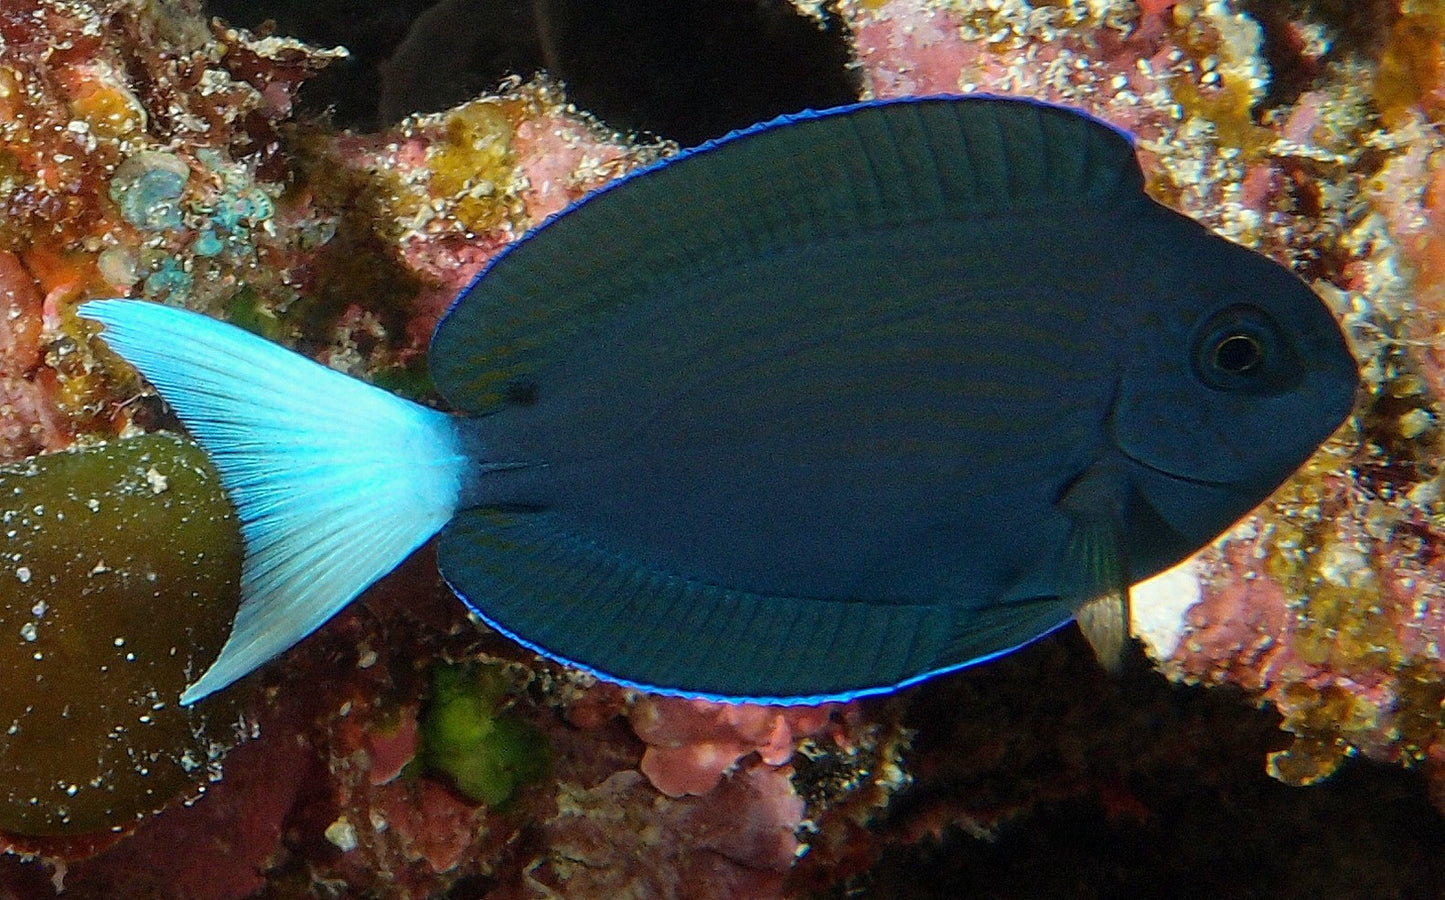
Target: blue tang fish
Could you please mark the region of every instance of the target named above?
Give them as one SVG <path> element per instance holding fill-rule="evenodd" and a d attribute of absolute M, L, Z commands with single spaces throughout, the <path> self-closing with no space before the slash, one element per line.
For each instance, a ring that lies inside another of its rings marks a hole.
<path fill-rule="evenodd" d="M 733 701 L 814 702 L 879 693 L 1004 654 L 1078 617 L 1103 660 L 1116 660 L 1128 636 L 1127 586 L 1184 559 L 1254 507 L 1305 460 L 1351 411 L 1358 369 L 1325 305 L 1289 270 L 1150 200 L 1129 136 L 1076 111 L 1021 99 L 970 95 L 872 102 L 778 118 L 645 168 L 580 200 L 499 255 L 457 299 L 431 341 L 430 373 L 453 413 L 432 411 L 330 370 L 234 327 L 188 312 L 127 299 L 88 302 L 80 314 L 104 325 L 103 339 L 153 383 L 211 455 L 239 512 L 246 547 L 240 612 L 218 661 L 182 695 L 186 704 L 226 686 L 291 647 L 439 531 L 438 565 L 449 586 L 487 623 L 543 655 L 644 690 Z"/>

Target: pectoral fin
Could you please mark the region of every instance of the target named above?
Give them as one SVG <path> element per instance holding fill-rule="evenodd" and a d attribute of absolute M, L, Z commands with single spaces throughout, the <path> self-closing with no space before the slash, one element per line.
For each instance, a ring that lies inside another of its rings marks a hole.
<path fill-rule="evenodd" d="M 1075 618 L 1102 666 L 1113 672 L 1120 670 L 1126 644 L 1130 638 L 1129 578 L 1119 517 L 1120 505 L 1112 499 L 1118 493 L 1111 478 L 1090 472 L 1073 485 L 1061 501 L 1061 506 L 1073 521 L 1073 528 L 1064 554 L 1063 572 L 1070 589 L 1066 598 L 1075 611 Z"/>
<path fill-rule="evenodd" d="M 1086 601 L 1075 613 L 1076 620 L 1100 663 L 1111 672 L 1118 672 L 1121 668 L 1125 644 L 1130 639 L 1128 596 L 1126 592 L 1104 594 Z"/>

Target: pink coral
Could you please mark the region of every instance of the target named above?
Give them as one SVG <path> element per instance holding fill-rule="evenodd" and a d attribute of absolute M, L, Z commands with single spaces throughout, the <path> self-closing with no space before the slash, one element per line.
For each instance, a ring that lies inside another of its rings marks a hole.
<path fill-rule="evenodd" d="M 395 724 L 389 727 L 383 724 L 374 724 L 363 736 L 370 766 L 369 779 L 373 785 L 382 785 L 394 781 L 415 757 L 418 749 L 418 730 L 417 709 L 409 704 L 397 711 Z"/>
<path fill-rule="evenodd" d="M 890 0 L 880 3 L 846 2 L 840 8 L 852 28 L 868 91 L 881 98 L 933 93 L 982 92 L 1018 95 L 1071 104 L 1097 113 L 1119 125 L 1152 137 L 1169 117 L 1168 98 L 1161 90 L 1163 78 L 1187 68 L 1188 61 L 1169 56 L 1174 49 L 1157 19 L 1158 10 L 1145 9 L 1142 21 L 1106 9 L 1096 15 L 1082 16 L 1057 8 L 1030 10 L 1021 4 L 948 8 L 923 0 Z M 1158 62 L 1139 65 L 1140 58 Z"/>
<path fill-rule="evenodd" d="M 800 738 L 822 733 L 834 725 L 834 716 L 857 718 L 857 708 L 834 703 L 810 707 L 786 707 L 728 704 L 644 694 L 631 709 L 630 722 L 637 735 L 648 745 L 639 767 L 656 788 L 671 797 L 708 794 L 747 754 L 756 753 L 763 764 L 776 767 L 788 763 Z"/>
<path fill-rule="evenodd" d="M 338 176 L 384 184 L 389 196 L 382 215 L 395 218 L 398 260 L 420 283 L 420 290 L 407 299 L 412 312 L 405 330 L 414 350 L 424 348 L 440 316 L 489 259 L 529 227 L 554 214 L 589 191 L 655 157 L 658 148 L 628 145 L 568 109 L 560 93 L 542 82 L 519 86 L 504 96 L 485 97 L 443 113 L 409 118 L 396 131 L 373 135 L 336 135 L 324 149 Z M 490 199 L 486 204 L 471 203 L 470 196 L 479 193 Z"/>
<path fill-rule="evenodd" d="M 5 371 L 17 374 L 31 373 L 41 362 L 40 334 L 37 326 L 40 316 L 41 296 L 33 279 L 14 253 L 0 251 L 0 358 L 3 358 Z"/>
<path fill-rule="evenodd" d="M 638 772 L 619 772 L 594 788 L 573 791 L 560 800 L 566 812 L 547 825 L 549 856 L 528 878 L 537 885 L 521 896 L 541 898 L 560 890 L 570 896 L 627 896 L 641 900 L 686 897 L 698 900 L 777 897 L 800 848 L 795 832 L 802 823 L 804 804 L 791 786 L 789 769 L 754 765 L 723 780 L 709 798 L 690 798 L 662 804 Z"/>

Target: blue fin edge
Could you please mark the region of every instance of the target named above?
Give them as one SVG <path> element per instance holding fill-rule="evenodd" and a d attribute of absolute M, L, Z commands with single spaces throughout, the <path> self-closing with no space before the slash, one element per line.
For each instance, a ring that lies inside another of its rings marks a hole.
<path fill-rule="evenodd" d="M 462 600 L 472 614 L 493 630 L 543 658 L 583 672 L 605 682 L 646 693 L 734 705 L 745 704 L 784 706 L 814 706 L 827 703 L 846 702 L 867 697 L 891 694 L 940 676 L 990 662 L 1036 642 L 1061 629 L 1075 620 L 1070 615 L 1052 627 L 1020 643 L 977 657 L 927 671 L 899 682 L 843 692 L 792 696 L 768 696 L 728 695 L 686 690 L 634 681 L 612 675 L 549 650 L 507 628 L 483 612 L 468 596 L 462 587 L 446 577 L 443 571 L 443 578 L 456 596 Z"/>

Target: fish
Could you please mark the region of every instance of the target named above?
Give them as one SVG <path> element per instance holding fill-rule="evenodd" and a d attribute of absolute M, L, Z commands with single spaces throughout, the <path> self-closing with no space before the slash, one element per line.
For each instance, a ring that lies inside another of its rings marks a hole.
<path fill-rule="evenodd" d="M 635 689 L 730 702 L 806 704 L 884 693 L 1006 654 L 1078 619 L 1103 663 L 1114 666 L 1129 643 L 1128 587 L 1185 559 L 1253 509 L 1312 455 L 1352 411 L 1359 370 L 1328 307 L 1293 271 L 1150 199 L 1131 136 L 1084 112 L 1027 98 L 951 94 L 869 102 L 778 117 L 665 159 L 599 189 L 543 222 L 490 261 L 437 324 L 427 362 L 445 412 L 409 402 L 199 313 L 128 298 L 88 301 L 78 314 L 102 325 L 101 338 L 153 385 L 210 455 L 238 511 L 245 548 L 241 606 L 221 655 L 179 698 L 188 704 L 229 685 L 295 645 L 434 535 L 440 576 L 485 624 L 545 657 Z"/>

